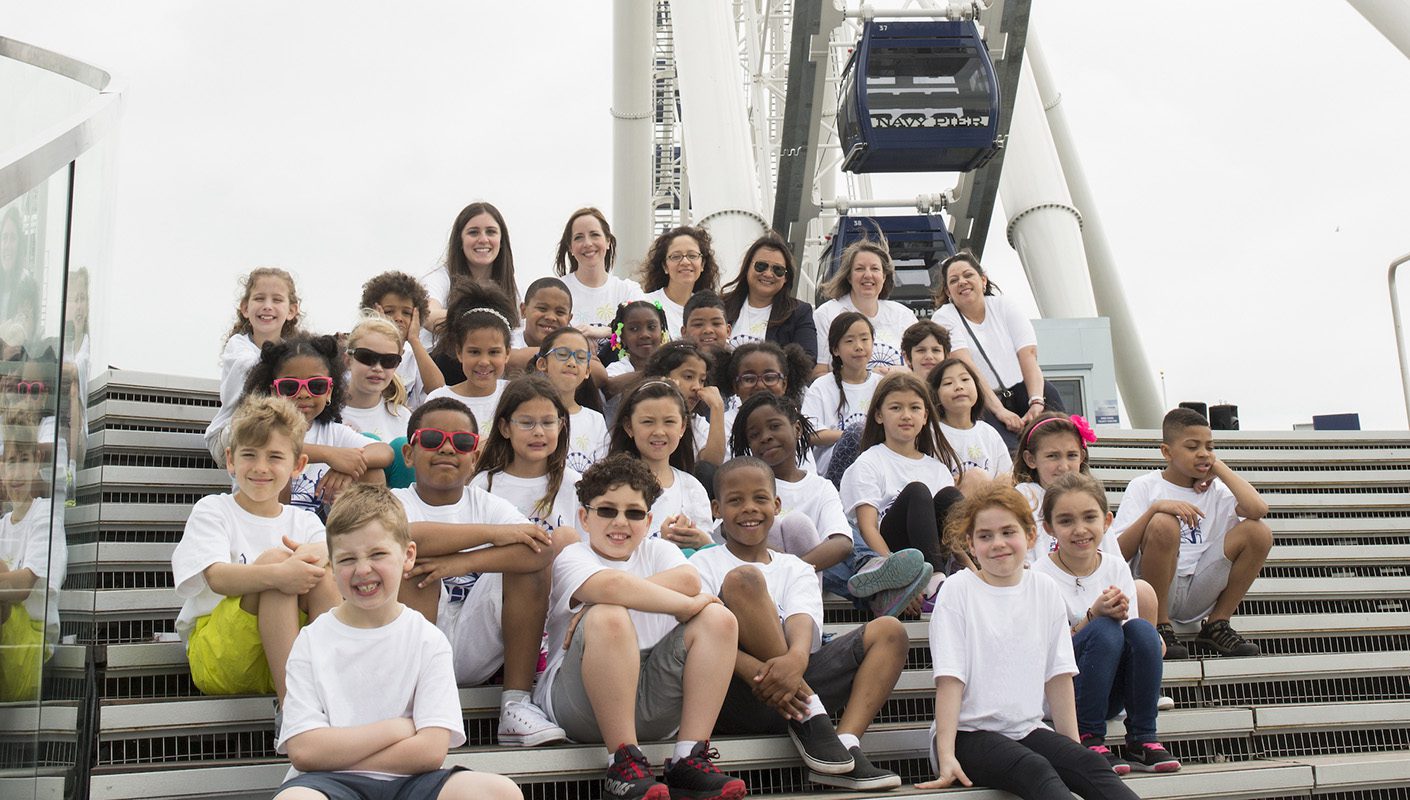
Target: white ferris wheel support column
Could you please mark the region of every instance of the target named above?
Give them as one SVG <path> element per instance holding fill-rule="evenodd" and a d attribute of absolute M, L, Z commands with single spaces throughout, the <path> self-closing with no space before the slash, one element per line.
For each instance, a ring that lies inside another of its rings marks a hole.
<path fill-rule="evenodd" d="M 741 71 L 734 17 L 731 3 L 699 0 L 671 3 L 673 42 L 682 112 L 682 131 L 685 166 L 689 180 L 692 219 L 710 231 L 717 262 L 729 273 L 751 243 L 769 228 L 763 213 L 748 116 L 744 78 Z"/>
<path fill-rule="evenodd" d="M 1359 13 L 1408 58 L 1410 58 L 1410 3 L 1405 0 L 1348 0 L 1348 4 Z"/>
<path fill-rule="evenodd" d="M 1026 57 L 1036 83 L 1040 101 L 1046 112 L 1046 120 L 1072 200 L 1083 216 L 1081 233 L 1085 248 L 1092 290 L 1098 313 L 1110 320 L 1117 381 L 1132 427 L 1153 429 L 1159 427 L 1163 414 L 1154 372 L 1150 367 L 1135 319 L 1128 305 L 1115 258 L 1109 246 L 1093 194 L 1087 180 L 1061 105 L 1061 94 L 1057 91 L 1036 32 L 1030 26 L 1026 42 Z"/>
<path fill-rule="evenodd" d="M 1096 316 L 1081 228 L 1082 218 L 1072 202 L 1028 62 L 1024 63 L 1016 95 L 1010 132 L 1005 148 L 1005 161 L 999 188 L 1003 207 L 1008 217 L 1007 238 L 1020 257 L 1042 317 L 1087 318 Z"/>
<path fill-rule="evenodd" d="M 617 255 L 613 272 L 625 277 L 636 273 L 650 243 L 652 235 L 651 187 L 652 133 L 651 81 L 652 76 L 653 4 L 650 0 L 614 0 L 613 9 L 613 166 L 612 221 L 617 242 Z"/>

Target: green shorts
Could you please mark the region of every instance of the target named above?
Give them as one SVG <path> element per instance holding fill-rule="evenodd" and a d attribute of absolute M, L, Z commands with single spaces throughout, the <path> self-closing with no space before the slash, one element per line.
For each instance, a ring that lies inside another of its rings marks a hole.
<path fill-rule="evenodd" d="M 257 616 L 246 612 L 240 605 L 241 597 L 225 597 L 210 614 L 197 618 L 187 643 L 187 655 L 193 682 L 202 693 L 209 695 L 274 694 L 275 688 L 260 636 Z M 300 626 L 307 625 L 307 614 L 300 610 Z"/>
<path fill-rule="evenodd" d="M 42 666 L 51 651 L 45 641 L 45 626 L 43 620 L 33 620 L 22 605 L 16 604 L 9 607 L 9 616 L 0 628 L 0 701 L 9 702 L 13 701 L 32 700 L 38 697 Z"/>

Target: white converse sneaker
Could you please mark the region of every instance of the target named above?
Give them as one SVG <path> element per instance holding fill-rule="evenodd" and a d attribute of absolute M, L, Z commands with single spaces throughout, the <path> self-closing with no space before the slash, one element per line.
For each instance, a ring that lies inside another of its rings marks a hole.
<path fill-rule="evenodd" d="M 515 745 L 529 747 L 565 741 L 567 737 L 563 729 L 552 723 L 536 705 L 525 701 L 509 702 L 501 708 L 497 739 L 500 745 Z"/>

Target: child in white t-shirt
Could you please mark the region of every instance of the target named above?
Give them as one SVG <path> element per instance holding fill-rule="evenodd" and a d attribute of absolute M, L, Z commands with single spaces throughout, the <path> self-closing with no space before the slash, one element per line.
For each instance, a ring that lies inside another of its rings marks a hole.
<path fill-rule="evenodd" d="M 220 407 L 204 433 L 205 443 L 218 465 L 225 465 L 226 430 L 244 393 L 249 372 L 259 360 L 262 345 L 277 341 L 298 331 L 300 304 L 292 276 L 284 270 L 271 267 L 261 267 L 253 270 L 240 281 L 242 298 L 236 309 L 235 323 L 228 333 L 220 359 Z"/>
<path fill-rule="evenodd" d="M 283 800 L 356 796 L 374 798 L 433 797 L 445 800 L 522 797 L 511 780 L 492 774 L 441 768 L 449 749 L 466 742 L 448 642 L 438 629 L 397 600 L 402 573 L 414 564 L 415 546 L 410 540 L 406 516 L 385 487 L 360 486 L 343 493 L 329 515 L 327 537 L 334 578 L 343 601 L 299 634 L 289 658 L 289 686 L 276 751 L 288 754 L 293 767 L 276 798 Z"/>
<path fill-rule="evenodd" d="M 1058 540 L 1059 548 L 1034 562 L 1033 569 L 1052 578 L 1059 585 L 1066 607 L 1079 674 L 1074 682 L 1078 731 L 1081 743 L 1106 758 L 1119 776 L 1133 769 L 1149 772 L 1174 772 L 1181 766 L 1156 739 L 1156 720 L 1163 669 L 1161 638 L 1151 623 L 1140 618 L 1135 584 L 1127 564 L 1119 557 L 1101 551 L 1098 546 L 1111 522 L 1104 490 L 1093 478 L 1079 473 L 1067 473 L 1052 483 L 1046 492 L 1042 513 L 1046 529 Z M 1118 759 L 1105 745 L 1107 720 L 1126 710 L 1126 760 Z"/>
<path fill-rule="evenodd" d="M 601 396 L 588 377 L 596 365 L 587 336 L 573 327 L 561 327 L 545 336 L 533 361 L 534 368 L 546 377 L 558 393 L 558 398 L 568 415 L 569 445 L 565 465 L 579 474 L 592 463 L 606 455 L 610 436 L 601 409 Z"/>
<path fill-rule="evenodd" d="M 398 331 L 397 345 L 402 358 L 396 370 L 406 394 L 405 404 L 408 412 L 423 403 L 428 393 L 444 385 L 444 378 L 421 337 L 422 325 L 430 313 L 428 292 L 417 279 L 403 272 L 389 271 L 375 276 L 363 284 L 359 308 L 377 311 L 391 321 Z"/>
<path fill-rule="evenodd" d="M 649 535 L 651 508 L 661 487 L 643 460 L 616 453 L 589 468 L 578 483 L 579 521 L 586 540 L 565 548 L 554 563 L 548 630 L 550 659 L 535 696 L 551 717 L 577 742 L 605 742 L 611 752 L 605 783 L 612 796 L 664 800 L 668 796 L 741 798 L 745 793 L 744 781 L 720 773 L 711 761 L 719 756 L 708 745 L 734 664 L 737 628 L 733 615 L 711 595 L 701 593 L 700 576 L 675 545 Z M 661 739 L 677 736 L 673 757 L 667 761 L 662 789 L 638 746 L 639 738 Z"/>
<path fill-rule="evenodd" d="M 977 373 L 965 360 L 948 357 L 929 373 L 928 383 L 935 393 L 942 417 L 940 424 L 942 432 L 960 461 L 960 469 L 993 479 L 1002 478 L 1009 481 L 1013 464 L 1007 445 L 997 431 L 981 418 L 983 409 L 980 400 L 980 385 Z"/>
<path fill-rule="evenodd" d="M 328 567 L 322 524 L 316 516 L 282 504 L 279 497 L 306 462 L 303 441 L 306 420 L 290 401 L 281 398 L 249 397 L 241 405 L 230 425 L 226 465 L 236 481 L 237 493 L 205 496 L 193 507 L 171 561 L 177 594 L 185 600 L 175 625 L 185 644 L 193 682 L 204 694 L 276 694 L 281 701 L 285 694 L 285 663 L 304 619 L 316 619 L 339 601 Z"/>
<path fill-rule="evenodd" d="M 831 372 L 813 380 L 804 398 L 802 409 L 815 430 L 811 440 L 819 472 L 826 474 L 831 459 L 833 447 L 847 428 L 864 422 L 874 394 L 881 378 L 879 374 L 871 371 L 868 366 L 872 351 L 873 330 L 871 321 L 859 312 L 851 311 L 837 316 L 826 333 L 830 358 L 828 365 Z"/>
<path fill-rule="evenodd" d="M 502 396 L 494 418 L 485 424 L 488 430 L 470 485 L 507 500 L 533 522 L 553 533 L 562 527 L 570 532 L 577 519 L 576 484 L 580 475 L 566 466 L 569 443 L 567 414 L 553 385 L 542 376 L 529 375 L 511 381 Z"/>
<path fill-rule="evenodd" d="M 290 485 L 290 504 L 321 515 L 339 492 L 356 482 L 385 484 L 384 468 L 391 464 L 393 455 L 390 445 L 368 439 L 341 422 L 340 415 L 345 401 L 344 370 L 335 337 L 296 334 L 264 349 L 258 362 L 248 376 L 245 398 L 273 395 L 290 398 L 309 424 L 302 447 L 308 463 L 293 479 Z"/>
<path fill-rule="evenodd" d="M 563 740 L 564 734 L 529 700 L 539 659 L 554 552 L 565 541 L 532 521 L 507 500 L 468 484 L 479 441 L 475 420 L 464 406 L 452 398 L 431 398 L 413 413 L 403 457 L 418 476 L 413 486 L 392 491 L 405 509 L 417 547 L 416 561 L 402 590 L 402 600 L 436 624 L 452 643 L 454 677 L 462 685 L 483 685 L 502 667 L 504 675 L 498 738 L 500 744 L 535 746 Z"/>
<path fill-rule="evenodd" d="M 788 733 L 809 771 L 809 781 L 856 791 L 897 788 L 901 782 L 897 774 L 872 766 L 861 749 L 860 739 L 894 688 L 906 660 L 909 642 L 904 626 L 893 617 L 881 617 L 822 644 L 822 601 L 813 569 L 795 556 L 772 551 L 766 541 L 780 504 L 774 490 L 773 473 L 761 459 L 736 457 L 718 470 L 716 508 L 721 519 L 725 545 L 696 554 L 690 561 L 700 572 L 704 590 L 716 594 L 737 617 L 740 630 L 740 650 L 717 728 L 722 733 L 749 734 Z M 836 731 L 829 718 L 828 709 L 847 708 Z"/>
<path fill-rule="evenodd" d="M 347 338 L 348 369 L 346 402 L 342 411 L 342 422 L 353 430 L 376 440 L 388 443 L 406 435 L 406 427 L 410 412 L 408 404 L 409 392 L 402 382 L 397 368 L 401 362 L 400 335 L 394 325 L 379 314 L 369 313 L 354 326 Z"/>
<path fill-rule="evenodd" d="M 614 422 L 610 453 L 629 453 L 638 458 L 651 469 L 662 489 L 653 505 L 649 536 L 663 538 L 689 553 L 714 544 L 709 532 L 714 526 L 709 498 L 704 487 L 692 473 L 694 465 L 691 438 L 686 422 L 687 414 L 686 402 L 674 383 L 663 379 L 648 379 L 633 388 L 623 399 Z"/>
<path fill-rule="evenodd" d="M 641 375 L 645 379 L 660 378 L 673 382 L 684 398 L 689 412 L 688 419 L 697 473 L 702 463 L 717 465 L 724 461 L 727 451 L 727 408 L 720 388 L 712 384 L 712 356 L 691 341 L 677 340 L 663 345 L 647 363 Z M 721 353 L 720 358 L 728 358 L 728 353 Z"/>
<path fill-rule="evenodd" d="M 466 380 L 430 392 L 427 398 L 448 397 L 458 400 L 468 408 L 477 420 L 491 418 L 506 383 L 503 379 L 508 363 L 511 345 L 511 303 L 498 289 L 471 283 L 458 286 L 442 330 L 437 333 L 443 339 L 437 346 L 440 353 L 451 355 L 458 361 Z"/>
<path fill-rule="evenodd" d="M 954 783 L 1000 789 L 1026 799 L 1057 798 L 1062 786 L 1090 800 L 1132 800 L 1136 798 L 1101 755 L 1079 744 L 1072 678 L 1077 671 L 1064 601 L 1054 580 L 1026 567 L 1026 550 L 1033 544 L 1035 532 L 1027 502 L 1014 489 L 996 482 L 977 488 L 957 509 L 947 529 L 947 544 L 956 551 L 971 551 L 981 571 L 962 570 L 941 584 L 929 631 L 936 690 L 936 719 L 932 737 L 932 764 L 939 779 L 917 785 L 922 789 L 944 788 Z M 1045 702 L 1050 712 L 1053 730 L 1043 723 Z"/>
<path fill-rule="evenodd" d="M 42 496 L 50 487 L 41 475 L 41 449 L 33 414 L 6 414 L 3 460 L 3 486 L 0 491 L 10 509 L 0 520 L 0 603 L 0 702 L 32 700 L 38 697 L 43 666 L 60 638 L 59 592 L 66 574 L 67 546 L 61 513 L 53 514 L 53 499 Z"/>
<path fill-rule="evenodd" d="M 877 615 L 920 611 L 925 599 L 934 599 L 935 586 L 931 581 L 932 573 L 944 574 L 952 556 L 941 544 L 940 534 L 948 510 L 960 497 L 953 474 L 959 463 L 939 430 L 938 416 L 928 387 L 909 371 L 889 373 L 876 390 L 860 443 L 863 451 L 843 476 L 840 491 L 843 507 L 860 534 L 863 543 L 875 556 L 865 561 L 847 583 L 853 597 L 873 597 L 872 608 Z M 903 587 L 887 561 L 906 551 L 921 553 L 930 569 Z"/>
<path fill-rule="evenodd" d="M 1204 417 L 1186 408 L 1169 411 L 1163 422 L 1161 452 L 1168 466 L 1162 471 L 1140 476 L 1128 484 L 1112 528 L 1123 555 L 1132 561 L 1134 572 L 1154 587 L 1159 609 L 1158 628 L 1167 647 L 1166 658 L 1184 657 L 1189 650 L 1176 639 L 1172 623 L 1202 623 L 1196 641 L 1224 655 L 1245 656 L 1259 655 L 1262 649 L 1236 632 L 1229 621 L 1262 567 L 1272 544 L 1272 532 L 1262 520 L 1269 508 L 1256 489 L 1214 454 L 1212 431 Z"/>
<path fill-rule="evenodd" d="M 767 392 L 759 392 L 749 398 L 738 411 L 731 438 L 735 457 L 751 455 L 761 459 L 773 472 L 781 508 L 766 540 L 770 548 L 799 557 L 820 573 L 843 564 L 851 558 L 854 548 L 852 529 L 844 512 L 838 491 L 830 481 L 804 468 L 809 448 L 807 444 L 810 424 L 792 400 Z"/>

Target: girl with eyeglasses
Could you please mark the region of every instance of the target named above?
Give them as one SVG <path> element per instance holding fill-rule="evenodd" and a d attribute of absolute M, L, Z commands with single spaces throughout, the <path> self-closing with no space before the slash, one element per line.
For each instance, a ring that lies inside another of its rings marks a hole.
<path fill-rule="evenodd" d="M 568 416 L 557 389 L 544 376 L 530 375 L 511 381 L 501 397 L 493 419 L 483 426 L 487 431 L 486 440 L 470 484 L 508 500 L 533 522 L 551 532 L 575 525 L 578 505 L 574 488 L 581 474 L 566 466 L 570 443 Z"/>
<path fill-rule="evenodd" d="M 566 325 L 554 331 L 544 338 L 534 361 L 534 367 L 543 374 L 555 389 L 568 417 L 569 447 L 565 462 L 566 466 L 581 473 L 591 464 L 607 454 L 609 438 L 608 428 L 602 412 L 601 396 L 588 377 L 594 364 L 588 339 L 582 332 Z"/>
<path fill-rule="evenodd" d="M 788 244 L 776 233 L 768 232 L 755 241 L 746 252 L 737 276 L 722 288 L 726 319 L 732 328 L 731 346 L 736 347 L 749 341 L 768 341 L 783 347 L 789 344 L 798 344 L 811 362 L 817 362 L 818 345 L 813 306 L 793 296 L 796 278 L 796 268 Z"/>
<path fill-rule="evenodd" d="M 662 489 L 660 497 L 652 504 L 650 537 L 659 537 L 678 545 L 687 555 L 714 543 L 708 531 L 713 528 L 713 516 L 708 495 L 704 487 L 692 473 L 695 463 L 686 401 L 673 381 L 649 377 L 623 396 L 613 427 L 610 453 L 626 453 L 634 455 L 651 469 Z"/>
<path fill-rule="evenodd" d="M 700 290 L 715 290 L 718 277 L 718 269 L 709 234 L 705 229 L 691 226 L 679 226 L 659 235 L 649 248 L 646 262 L 643 267 L 641 283 L 648 301 L 660 302 L 668 321 L 667 331 L 671 339 L 682 335 L 684 307 L 691 295 Z"/>
<path fill-rule="evenodd" d="M 271 395 L 290 398 L 308 423 L 303 452 L 308 458 L 308 466 L 291 480 L 289 504 L 322 515 L 325 505 L 331 505 L 340 491 L 356 482 L 385 484 L 384 468 L 391 464 L 394 455 L 390 446 L 363 436 L 341 421 L 345 392 L 337 343 L 334 337 L 297 334 L 264 347 L 246 382 L 244 397 Z"/>
<path fill-rule="evenodd" d="M 394 324 L 379 314 L 369 311 L 350 333 L 347 339 L 348 373 L 348 391 L 342 415 L 344 424 L 365 435 L 389 443 L 404 434 L 410 414 L 407 392 L 398 373 L 402 360 L 399 331 Z"/>

